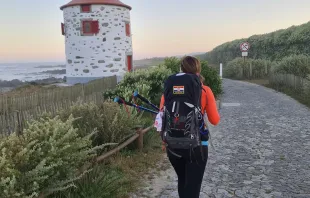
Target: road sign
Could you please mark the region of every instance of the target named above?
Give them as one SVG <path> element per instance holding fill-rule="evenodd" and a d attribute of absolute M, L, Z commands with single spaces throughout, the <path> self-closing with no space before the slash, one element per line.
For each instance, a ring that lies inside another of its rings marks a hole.
<path fill-rule="evenodd" d="M 243 52 L 247 52 L 250 48 L 250 44 L 247 42 L 245 42 L 240 45 L 240 50 Z"/>
<path fill-rule="evenodd" d="M 248 56 L 248 52 L 242 52 L 242 56 L 244 57 Z"/>

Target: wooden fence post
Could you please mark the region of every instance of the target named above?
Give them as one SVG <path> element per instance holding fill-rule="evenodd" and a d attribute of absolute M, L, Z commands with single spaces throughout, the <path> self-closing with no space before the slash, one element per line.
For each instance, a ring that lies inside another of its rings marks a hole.
<path fill-rule="evenodd" d="M 85 88 L 83 83 L 82 86 L 82 101 L 85 102 Z"/>
<path fill-rule="evenodd" d="M 252 62 L 250 62 L 250 72 L 249 70 L 250 76 L 250 80 L 252 80 Z"/>
<path fill-rule="evenodd" d="M 17 122 L 17 127 L 16 132 L 18 136 L 21 135 L 22 135 L 23 131 L 23 127 L 21 118 L 20 111 L 16 110 Z"/>
<path fill-rule="evenodd" d="M 143 147 L 143 134 L 144 136 L 143 131 L 140 127 L 138 130 L 137 128 L 137 134 L 138 132 L 139 136 L 137 139 L 137 146 L 140 151 L 142 151 Z"/>

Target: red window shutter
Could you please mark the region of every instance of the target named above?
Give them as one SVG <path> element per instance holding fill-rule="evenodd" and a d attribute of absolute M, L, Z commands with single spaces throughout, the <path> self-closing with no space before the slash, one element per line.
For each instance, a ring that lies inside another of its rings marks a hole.
<path fill-rule="evenodd" d="M 65 35 L 65 32 L 64 23 L 61 23 L 61 27 L 62 35 Z"/>
<path fill-rule="evenodd" d="M 81 11 L 84 12 L 91 12 L 91 5 L 82 5 L 81 7 Z"/>
<path fill-rule="evenodd" d="M 92 33 L 96 34 L 99 33 L 99 22 L 97 21 L 92 21 Z"/>
<path fill-rule="evenodd" d="M 127 57 L 127 67 L 129 72 L 132 71 L 132 57 L 133 56 L 129 55 Z"/>
<path fill-rule="evenodd" d="M 84 35 L 88 35 L 90 36 L 94 34 L 98 34 L 99 32 L 99 21 L 82 21 L 82 31 Z"/>
<path fill-rule="evenodd" d="M 126 36 L 130 36 L 130 24 L 128 23 L 126 23 Z"/>
<path fill-rule="evenodd" d="M 88 34 L 91 33 L 91 22 L 89 21 L 83 21 L 82 26 L 83 26 L 82 29 L 84 34 Z"/>

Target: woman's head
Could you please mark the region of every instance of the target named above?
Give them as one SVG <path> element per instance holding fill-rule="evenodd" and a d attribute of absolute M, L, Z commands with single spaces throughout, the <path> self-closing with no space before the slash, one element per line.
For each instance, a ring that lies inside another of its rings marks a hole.
<path fill-rule="evenodd" d="M 201 72 L 201 65 L 200 61 L 196 58 L 191 56 L 187 56 L 183 58 L 181 62 L 181 68 L 182 72 L 187 73 L 196 74 Z"/>

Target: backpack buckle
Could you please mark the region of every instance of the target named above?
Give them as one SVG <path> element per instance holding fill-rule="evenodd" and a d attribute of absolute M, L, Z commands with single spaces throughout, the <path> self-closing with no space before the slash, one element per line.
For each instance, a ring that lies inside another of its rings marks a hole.
<path fill-rule="evenodd" d="M 174 121 L 175 125 L 179 120 L 179 114 L 177 113 L 178 114 L 174 114 L 175 120 L 174 118 L 175 122 Z"/>

